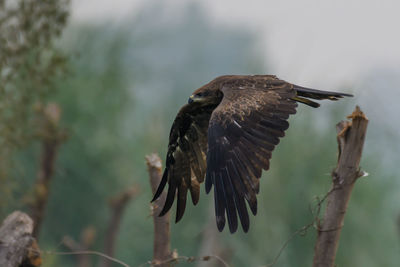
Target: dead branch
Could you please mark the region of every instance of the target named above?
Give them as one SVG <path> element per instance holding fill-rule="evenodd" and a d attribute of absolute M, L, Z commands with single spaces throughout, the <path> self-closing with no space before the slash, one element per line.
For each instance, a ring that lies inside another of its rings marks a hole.
<path fill-rule="evenodd" d="M 122 216 L 125 208 L 129 201 L 137 195 L 139 191 L 137 186 L 133 186 L 120 193 L 110 200 L 110 206 L 112 214 L 110 220 L 106 233 L 105 242 L 105 254 L 111 257 L 115 256 L 114 255 L 116 239 L 118 235 L 119 228 Z M 110 267 L 112 262 L 104 258 L 100 266 L 103 267 Z"/>
<path fill-rule="evenodd" d="M 215 220 L 214 205 L 210 205 L 208 212 L 209 219 L 207 224 L 202 233 L 202 241 L 199 250 L 199 255 L 214 255 L 219 257 L 226 262 L 216 261 L 211 262 L 209 261 L 198 261 L 197 267 L 222 267 L 228 265 L 224 263 L 228 263 L 232 256 L 232 251 L 228 248 L 221 245 L 221 236 L 218 231 L 217 227 L 215 227 Z"/>
<path fill-rule="evenodd" d="M 159 198 L 152 203 L 152 212 L 154 224 L 154 236 L 153 259 L 153 264 L 159 266 L 164 267 L 171 266 L 170 262 L 163 262 L 171 258 L 172 254 L 170 248 L 170 219 L 169 212 L 162 217 L 157 216 L 161 213 L 162 206 L 165 202 L 166 198 L 166 192 L 163 192 Z M 162 176 L 162 165 L 161 160 L 157 154 L 152 154 L 147 156 L 146 157 L 146 161 L 150 178 L 150 182 L 152 190 L 153 195 L 154 195 L 161 180 Z"/>
<path fill-rule="evenodd" d="M 332 191 L 327 198 L 327 204 L 323 220 L 318 226 L 318 235 L 315 247 L 315 251 L 313 267 L 330 267 L 334 266 L 335 259 L 339 241 L 341 229 L 343 226 L 344 218 L 353 187 L 357 179 L 365 174 L 359 168 L 368 122 L 368 120 L 358 106 L 348 118 L 352 121 L 343 121 L 337 124 L 337 139 L 339 147 L 339 154 L 337 166 L 332 175 L 333 180 Z"/>
<path fill-rule="evenodd" d="M 215 255 L 211 255 L 198 257 L 193 257 L 173 255 L 171 258 L 161 262 L 157 264 L 153 264 L 155 263 L 153 262 L 148 263 L 152 266 L 161 266 L 164 264 L 177 264 L 184 261 L 188 263 L 199 262 L 206 262 L 210 263 L 211 260 L 214 259 L 218 261 L 221 265 L 223 267 L 229 267 L 231 266 L 220 257 Z M 206 265 L 209 266 L 211 265 Z"/>
<path fill-rule="evenodd" d="M 81 233 L 80 242 L 75 241 L 72 237 L 68 236 L 65 236 L 62 241 L 62 244 L 68 248 L 73 252 L 76 253 L 77 261 L 77 266 L 80 267 L 88 267 L 92 266 L 91 257 L 90 259 L 90 254 L 80 253 L 78 252 L 87 251 L 92 247 L 92 246 L 95 240 L 96 235 L 96 231 L 94 227 L 92 226 L 87 226 Z"/>
<path fill-rule="evenodd" d="M 42 151 L 40 167 L 38 173 L 34 191 L 34 199 L 30 202 L 31 210 L 31 215 L 34 222 L 33 236 L 38 239 L 41 224 L 43 220 L 49 194 L 49 189 L 52 176 L 53 177 L 55 162 L 59 145 L 64 141 L 66 137 L 65 132 L 59 129 L 60 109 L 56 104 L 52 103 L 43 108 L 40 105 L 38 108 L 40 128 L 38 135 L 42 142 Z"/>
<path fill-rule="evenodd" d="M 32 237 L 33 227 L 33 221 L 27 214 L 17 211 L 15 211 L 6 218 L 0 228 L 0 266 L 5 267 L 20 267 L 29 266 L 37 267 L 41 265 L 42 261 L 40 253 L 38 253 L 39 249 L 35 239 Z"/>

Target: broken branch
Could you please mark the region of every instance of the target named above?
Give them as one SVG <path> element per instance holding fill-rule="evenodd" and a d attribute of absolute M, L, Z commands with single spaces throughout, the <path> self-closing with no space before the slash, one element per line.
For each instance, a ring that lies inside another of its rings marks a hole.
<path fill-rule="evenodd" d="M 350 198 L 352 190 L 357 179 L 365 174 L 359 168 L 368 122 L 368 120 L 358 106 L 348 118 L 352 121 L 343 121 L 337 124 L 336 128 L 338 133 L 337 138 L 339 149 L 339 154 L 337 166 L 332 175 L 333 182 L 331 192 L 327 198 L 327 204 L 323 220 L 318 226 L 318 233 L 314 256 L 313 267 L 330 267 L 334 266 L 336 254 L 339 243 L 340 234 L 343 226 L 344 218 Z"/>
<path fill-rule="evenodd" d="M 163 192 L 159 198 L 153 202 L 152 207 L 152 212 L 154 224 L 154 236 L 153 259 L 153 264 L 157 266 L 164 267 L 171 266 L 171 262 L 164 262 L 169 259 L 170 259 L 172 254 L 170 248 L 170 227 L 169 229 L 170 219 L 169 212 L 161 217 L 157 216 L 161 213 L 162 206 L 165 202 L 166 198 L 166 192 Z M 162 165 L 161 160 L 157 154 L 152 154 L 147 156 L 146 157 L 146 161 L 150 178 L 150 182 L 152 190 L 153 195 L 154 195 L 161 180 L 162 176 Z"/>

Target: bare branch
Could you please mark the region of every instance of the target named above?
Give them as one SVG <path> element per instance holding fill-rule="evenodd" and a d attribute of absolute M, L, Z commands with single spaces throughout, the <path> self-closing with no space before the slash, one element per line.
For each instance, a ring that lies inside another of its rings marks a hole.
<path fill-rule="evenodd" d="M 172 266 L 170 262 L 161 263 L 171 258 L 172 254 L 170 248 L 170 219 L 169 212 L 165 215 L 161 217 L 157 216 L 161 213 L 162 206 L 166 199 L 166 194 L 164 191 L 159 198 L 152 203 L 152 212 L 154 223 L 154 236 L 153 259 L 153 264 L 162 267 Z M 153 154 L 146 156 L 146 161 L 150 178 L 150 183 L 154 195 L 160 182 L 162 177 L 162 165 L 161 160 L 157 154 Z"/>
<path fill-rule="evenodd" d="M 68 236 L 65 236 L 62 241 L 62 244 L 68 248 L 73 252 L 75 252 L 88 251 L 92 246 L 95 240 L 96 235 L 96 231 L 94 227 L 92 226 L 87 226 L 81 233 L 80 242 L 75 241 L 72 237 Z M 77 263 L 78 261 L 77 267 L 88 267 L 92 266 L 91 257 L 90 259 L 90 254 L 80 253 L 75 254 L 77 257 Z"/>
<path fill-rule="evenodd" d="M 39 115 L 40 131 L 38 135 L 42 142 L 42 152 L 41 161 L 36 183 L 34 187 L 34 199 L 30 202 L 31 210 L 31 214 L 34 224 L 33 236 L 38 240 L 41 225 L 44 218 L 45 209 L 47 204 L 49 193 L 50 183 L 54 173 L 55 162 L 59 145 L 64 141 L 66 137 L 65 132 L 59 129 L 60 109 L 56 104 L 52 103 L 43 108 L 40 105 L 37 107 Z"/>
<path fill-rule="evenodd" d="M 323 220 L 318 226 L 318 235 L 315 247 L 315 251 L 313 267 L 330 267 L 334 266 L 335 259 L 339 241 L 341 229 L 343 226 L 344 218 L 353 187 L 357 179 L 364 174 L 359 168 L 368 122 L 368 120 L 358 106 L 348 118 L 352 121 L 342 121 L 337 126 L 337 137 L 339 148 L 339 155 L 336 169 L 332 172 L 333 183 L 331 192 L 327 198 L 327 204 Z"/>
<path fill-rule="evenodd" d="M 36 267 L 41 265 L 42 261 L 40 253 L 36 252 L 38 248 L 36 241 L 32 236 L 33 228 L 33 221 L 27 214 L 17 211 L 15 211 L 6 218 L 0 228 L 0 266 L 5 267 L 32 266 Z"/>
<path fill-rule="evenodd" d="M 211 261 L 198 261 L 197 267 L 222 267 L 226 265 L 225 263 L 231 259 L 232 255 L 232 251 L 228 248 L 221 245 L 221 236 L 218 231 L 217 227 L 215 227 L 215 220 L 214 205 L 210 205 L 208 212 L 209 217 L 208 222 L 204 229 L 202 233 L 202 241 L 200 246 L 198 255 L 214 255 L 214 257 L 218 257 L 222 259 L 223 258 L 225 262 L 219 261 L 209 262 Z"/>
<path fill-rule="evenodd" d="M 112 214 L 110 220 L 107 230 L 105 240 L 105 252 L 108 256 L 113 257 L 114 255 L 116 239 L 118 235 L 120 223 L 124 212 L 125 208 L 129 201 L 137 195 L 139 191 L 137 186 L 133 186 L 120 193 L 110 200 L 110 206 Z M 100 266 L 103 267 L 110 267 L 112 262 L 104 258 Z"/>

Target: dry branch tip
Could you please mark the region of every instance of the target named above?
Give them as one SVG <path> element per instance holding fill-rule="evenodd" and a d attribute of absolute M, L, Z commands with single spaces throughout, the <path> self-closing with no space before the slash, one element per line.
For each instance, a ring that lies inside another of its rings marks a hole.
<path fill-rule="evenodd" d="M 160 158 L 156 153 L 152 153 L 152 154 L 145 156 L 146 162 L 148 168 L 154 167 L 153 168 L 161 169 L 162 167 L 161 159 Z"/>
<path fill-rule="evenodd" d="M 362 111 L 358 105 L 357 105 L 355 109 L 352 114 L 347 116 L 348 119 L 353 119 L 351 120 L 360 119 L 369 121 L 368 120 L 368 119 L 364 113 Z"/>

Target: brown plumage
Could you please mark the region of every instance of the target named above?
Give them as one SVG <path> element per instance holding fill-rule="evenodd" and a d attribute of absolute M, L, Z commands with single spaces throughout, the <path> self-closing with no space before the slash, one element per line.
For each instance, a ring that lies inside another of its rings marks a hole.
<path fill-rule="evenodd" d="M 297 101 L 312 107 L 319 107 L 318 103 L 312 101 L 308 98 L 320 100 L 324 99 L 335 100 L 351 94 L 322 91 L 302 87 L 285 82 L 272 75 L 240 76 L 220 76 L 219 77 L 195 91 L 189 99 L 189 103 L 183 106 L 176 116 L 171 129 L 166 162 L 166 166 L 161 182 L 155 195 L 153 201 L 158 198 L 168 182 L 168 195 L 160 217 L 170 210 L 176 195 L 177 200 L 176 223 L 181 219 L 185 211 L 187 194 L 189 190 L 194 206 L 199 200 L 200 184 L 205 180 L 205 186 L 207 194 L 214 185 L 215 212 L 218 229 L 222 232 L 227 216 L 230 232 L 236 232 L 238 225 L 238 216 L 245 233 L 249 228 L 249 217 L 247 204 L 253 214 L 257 214 L 257 200 L 256 195 L 259 191 L 259 179 L 262 173 L 262 169 L 268 170 L 272 151 L 289 126 L 287 120 L 290 115 L 296 113 Z"/>

